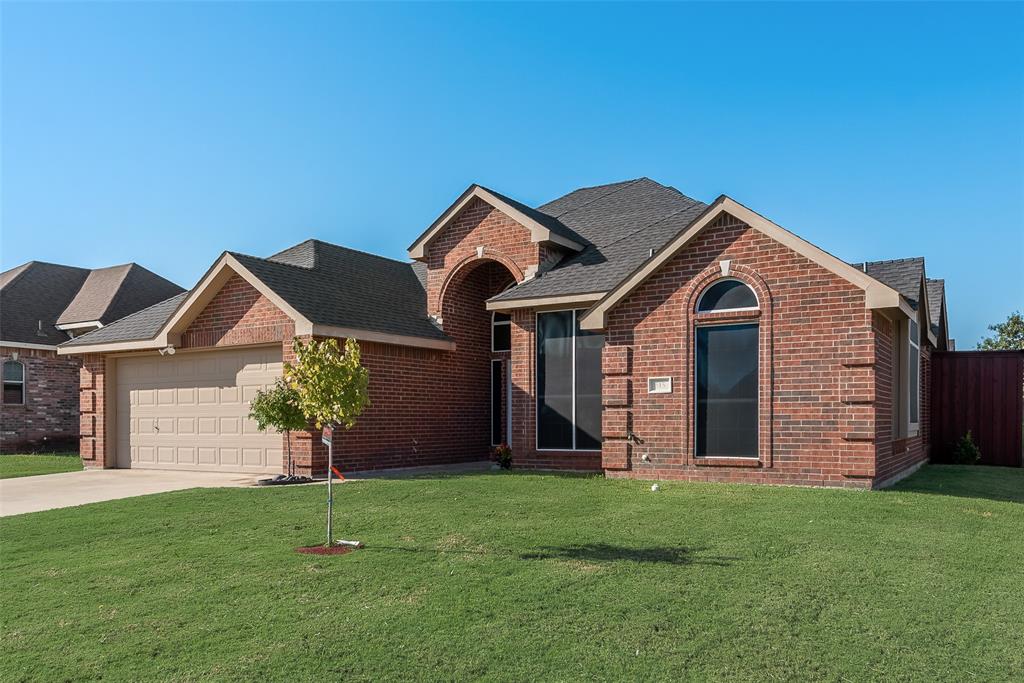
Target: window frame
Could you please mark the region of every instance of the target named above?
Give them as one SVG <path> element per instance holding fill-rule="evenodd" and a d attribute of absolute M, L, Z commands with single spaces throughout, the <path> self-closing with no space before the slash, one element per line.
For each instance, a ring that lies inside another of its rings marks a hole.
<path fill-rule="evenodd" d="M 560 308 L 537 311 L 534 312 L 534 385 L 535 389 L 534 404 L 534 420 L 535 452 L 563 452 L 598 453 L 602 451 L 603 445 L 603 435 L 599 437 L 599 443 L 597 448 L 577 448 L 577 422 L 576 418 L 577 406 L 576 390 L 577 386 L 576 339 L 576 331 L 581 311 L 588 310 L 573 308 Z M 540 370 L 539 317 L 544 314 L 565 312 L 572 311 L 572 326 L 571 362 L 572 372 L 571 385 L 572 407 L 572 447 L 541 447 L 539 442 L 540 428 L 540 388 L 538 378 Z M 603 424 L 603 405 L 602 407 L 602 426 Z M 601 373 L 603 379 L 603 367 Z"/>
<path fill-rule="evenodd" d="M 20 388 L 21 400 L 16 403 L 8 402 L 4 397 L 3 393 L 0 393 L 0 403 L 11 406 L 20 405 L 26 405 L 27 401 L 27 369 L 26 365 L 23 361 L 12 358 L 6 358 L 0 365 L 0 376 L 4 368 L 9 363 L 17 365 L 21 368 L 21 381 L 15 381 L 13 380 L 9 381 L 5 378 L 1 378 L 5 389 L 7 384 L 19 384 Z"/>
<path fill-rule="evenodd" d="M 691 414 L 692 424 L 692 458 L 697 462 L 710 461 L 734 460 L 748 462 L 761 461 L 762 432 L 761 425 L 761 399 L 762 395 L 761 376 L 762 367 L 761 348 L 761 327 L 760 320 L 756 318 L 750 319 L 743 318 L 736 320 L 706 321 L 707 322 L 695 321 L 691 342 L 693 365 L 692 399 L 693 405 Z M 722 327 L 727 326 L 751 326 L 756 328 L 757 341 L 755 351 L 757 387 L 755 404 L 756 408 L 755 420 L 756 438 L 755 455 L 749 456 L 697 455 L 698 435 L 698 407 L 699 403 L 697 382 L 699 358 L 697 347 L 697 336 L 699 328 Z M 727 309 L 754 311 L 759 309 Z M 721 311 L 705 312 L 706 313 L 718 313 Z"/>
<path fill-rule="evenodd" d="M 921 369 L 920 326 L 919 322 L 908 318 L 906 325 L 907 352 L 906 371 L 906 409 L 907 437 L 916 436 L 920 430 L 920 419 Z M 916 365 L 916 391 L 912 391 L 911 365 Z M 915 411 L 917 415 L 917 421 L 912 421 L 911 417 Z M 916 364 L 910 362 L 916 353 Z M 915 325 L 917 329 L 916 340 L 913 333 Z"/>
<path fill-rule="evenodd" d="M 511 329 L 512 321 L 511 314 L 498 311 L 492 311 L 491 322 L 491 353 L 506 353 L 511 351 Z M 499 349 L 495 348 L 495 335 L 496 327 L 500 325 L 509 327 L 509 348 L 505 349 Z M 509 316 L 508 320 L 497 321 L 496 317 L 498 313 Z"/>
<path fill-rule="evenodd" d="M 756 291 L 746 282 L 739 278 L 735 277 L 726 276 L 724 277 L 716 278 L 711 282 L 704 286 L 694 305 L 694 314 L 699 315 L 710 315 L 722 313 L 743 312 L 753 312 L 761 310 L 761 303 Z M 752 293 L 756 305 L 752 307 L 746 307 L 728 308 L 712 310 L 701 310 L 701 304 L 706 294 L 717 285 L 729 281 L 733 281 L 739 283 Z"/>

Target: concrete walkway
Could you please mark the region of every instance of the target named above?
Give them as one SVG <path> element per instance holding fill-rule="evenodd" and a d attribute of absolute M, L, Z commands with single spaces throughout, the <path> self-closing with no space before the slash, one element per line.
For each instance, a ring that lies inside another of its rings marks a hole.
<path fill-rule="evenodd" d="M 270 475 L 263 475 L 155 470 L 112 469 L 108 470 L 92 470 L 6 479 L 0 480 L 0 517 L 9 516 L 144 495 L 194 488 L 252 486 L 256 480 Z"/>

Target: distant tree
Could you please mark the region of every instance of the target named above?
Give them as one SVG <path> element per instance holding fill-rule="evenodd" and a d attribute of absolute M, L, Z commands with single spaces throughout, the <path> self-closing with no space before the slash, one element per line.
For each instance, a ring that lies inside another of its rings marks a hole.
<path fill-rule="evenodd" d="M 1019 311 L 1011 313 L 1006 322 L 988 326 L 988 329 L 996 333 L 992 336 L 984 338 L 976 347 L 981 350 L 1024 350 L 1024 317 Z"/>
<path fill-rule="evenodd" d="M 299 393 L 283 379 L 279 378 L 272 387 L 265 390 L 259 390 L 251 402 L 249 417 L 255 421 L 259 430 L 264 431 L 271 428 L 285 435 L 287 455 L 287 475 L 295 475 L 291 448 L 290 431 L 305 429 L 309 424 L 299 405 Z"/>

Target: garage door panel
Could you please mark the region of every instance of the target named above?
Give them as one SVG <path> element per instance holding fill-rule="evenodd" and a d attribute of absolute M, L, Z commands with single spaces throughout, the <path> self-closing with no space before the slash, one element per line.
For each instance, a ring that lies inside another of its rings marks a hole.
<path fill-rule="evenodd" d="M 122 358 L 118 364 L 118 466 L 253 472 L 281 472 L 282 438 L 277 432 L 261 433 L 248 417 L 249 403 L 259 389 L 270 386 L 282 374 L 281 348 L 263 348 L 182 354 L 162 357 Z"/>

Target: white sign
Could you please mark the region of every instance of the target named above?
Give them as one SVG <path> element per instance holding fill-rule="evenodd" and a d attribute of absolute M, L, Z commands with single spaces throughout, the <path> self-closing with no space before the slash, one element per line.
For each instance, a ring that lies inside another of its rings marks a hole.
<path fill-rule="evenodd" d="M 327 446 L 330 446 L 332 442 L 332 429 L 329 427 L 324 427 L 322 431 L 322 443 Z"/>
<path fill-rule="evenodd" d="M 649 394 L 665 394 L 672 393 L 672 379 L 669 375 L 668 377 L 651 377 L 648 381 L 648 390 Z"/>

